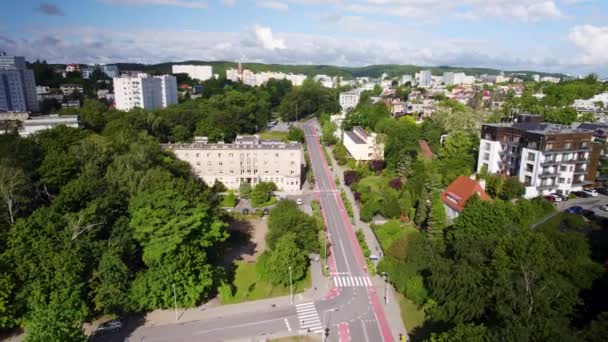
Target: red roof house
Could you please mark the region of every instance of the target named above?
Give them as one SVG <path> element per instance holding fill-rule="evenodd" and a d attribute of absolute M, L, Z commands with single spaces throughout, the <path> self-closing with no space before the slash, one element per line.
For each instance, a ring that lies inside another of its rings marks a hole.
<path fill-rule="evenodd" d="M 458 216 L 460 212 L 462 212 L 468 200 L 476 193 L 482 201 L 490 201 L 491 197 L 485 192 L 483 182 L 481 184 L 471 178 L 464 176 L 460 176 L 450 184 L 440 195 L 446 209 L 447 216 L 450 218 L 454 218 Z"/>

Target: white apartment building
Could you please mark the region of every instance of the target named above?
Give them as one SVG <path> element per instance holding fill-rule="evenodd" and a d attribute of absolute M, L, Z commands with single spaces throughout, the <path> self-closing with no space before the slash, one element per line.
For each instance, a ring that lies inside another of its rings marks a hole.
<path fill-rule="evenodd" d="M 373 133 L 369 134 L 361 127 L 356 126 L 352 131 L 344 131 L 343 138 L 343 144 L 350 154 L 357 162 L 375 160 L 384 160 L 384 144 L 377 141 L 377 134 Z"/>
<path fill-rule="evenodd" d="M 344 92 L 341 92 L 339 98 L 339 103 L 343 113 L 345 113 L 347 110 L 355 108 L 358 104 L 359 100 L 360 100 L 361 90 L 355 89 L 353 90 L 348 91 Z"/>
<path fill-rule="evenodd" d="M 453 85 L 464 84 L 468 81 L 467 78 L 466 74 L 461 72 L 459 73 L 449 72 L 445 72 L 443 75 L 443 82 L 446 86 L 449 85 Z"/>
<path fill-rule="evenodd" d="M 82 85 L 74 84 L 62 84 L 61 86 L 60 84 L 60 89 L 64 96 L 65 95 L 69 95 L 75 92 L 83 93 L 83 89 L 84 90 Z"/>
<path fill-rule="evenodd" d="M 588 99 L 578 99 L 574 100 L 573 107 L 577 109 L 577 111 L 596 111 L 600 109 L 599 107 L 606 109 L 608 109 L 608 92 L 598 94 Z M 601 106 L 597 106 L 600 104 L 601 102 Z"/>
<path fill-rule="evenodd" d="M 226 78 L 231 81 L 236 82 L 241 81 L 245 84 L 251 86 L 260 86 L 266 83 L 268 80 L 273 79 L 279 80 L 286 79 L 290 81 L 293 86 L 301 86 L 308 76 L 301 74 L 287 74 L 280 72 L 267 72 L 255 73 L 247 69 L 242 69 L 240 63 L 237 69 L 232 68 L 226 70 Z"/>
<path fill-rule="evenodd" d="M 32 70 L 27 69 L 24 57 L 10 56 L 0 50 L 0 110 L 11 111 L 39 111 L 39 106 L 36 91 L 36 87 L 34 74 Z"/>
<path fill-rule="evenodd" d="M 412 76 L 410 75 L 402 75 L 400 82 L 400 85 L 403 85 L 407 83 L 408 82 L 413 83 L 414 80 Z"/>
<path fill-rule="evenodd" d="M 57 126 L 65 126 L 69 127 L 78 128 L 79 126 L 79 119 L 77 115 L 64 115 L 60 116 L 56 114 L 50 114 L 52 115 L 33 116 L 23 121 L 22 128 L 19 132 L 20 136 L 26 137 L 37 132 L 53 128 Z"/>
<path fill-rule="evenodd" d="M 432 74 L 430 70 L 421 70 L 418 74 L 418 80 L 419 86 L 424 88 L 428 88 L 432 86 L 433 80 Z"/>
<path fill-rule="evenodd" d="M 317 75 L 313 77 L 314 81 L 319 82 L 321 85 L 322 86 L 326 88 L 331 88 L 335 87 L 335 83 L 333 78 L 331 76 L 325 75 Z"/>
<path fill-rule="evenodd" d="M 302 176 L 303 153 L 301 144 L 294 142 L 281 142 L 260 140 L 258 135 L 253 136 L 238 136 L 233 143 L 208 143 L 207 137 L 196 137 L 194 143 L 182 144 L 166 144 L 165 148 L 172 150 L 179 159 L 188 162 L 197 176 L 203 179 L 207 184 L 211 185 L 217 180 L 223 183 L 227 188 L 236 190 L 244 183 L 248 183 L 254 186 L 261 182 L 274 182 L 279 190 L 287 192 L 299 192 L 301 188 Z"/>
<path fill-rule="evenodd" d="M 558 83 L 560 82 L 560 78 L 559 77 L 545 76 L 543 77 L 541 77 L 540 80 L 542 82 Z"/>
<path fill-rule="evenodd" d="M 212 66 L 206 65 L 172 65 L 172 73 L 175 74 L 180 73 L 184 73 L 188 75 L 192 79 L 203 81 L 213 78 L 213 73 Z"/>
<path fill-rule="evenodd" d="M 97 70 L 98 70 L 107 76 L 107 77 L 112 78 L 119 76 L 119 70 L 117 65 L 95 65 L 91 67 L 82 68 L 81 71 L 82 77 L 85 79 L 89 79 L 93 73 Z"/>
<path fill-rule="evenodd" d="M 525 198 L 531 198 L 552 193 L 560 193 L 566 195 L 573 191 L 582 190 L 585 185 L 594 184 L 594 170 L 598 167 L 591 157 L 592 149 L 592 136 L 591 132 L 558 125 L 534 121 L 497 124 L 486 124 L 482 125 L 478 161 L 478 172 L 485 168 L 491 173 L 499 173 L 511 176 L 516 176 L 525 186 Z"/>
<path fill-rule="evenodd" d="M 147 74 L 141 73 L 133 77 L 117 77 L 113 79 L 116 109 L 126 111 L 136 108 L 151 109 L 165 108 L 170 105 L 177 103 L 177 84 L 174 76 L 166 75 L 153 77 Z"/>
<path fill-rule="evenodd" d="M 52 89 L 48 86 L 36 86 L 36 95 L 44 95 L 50 93 L 50 89 Z"/>

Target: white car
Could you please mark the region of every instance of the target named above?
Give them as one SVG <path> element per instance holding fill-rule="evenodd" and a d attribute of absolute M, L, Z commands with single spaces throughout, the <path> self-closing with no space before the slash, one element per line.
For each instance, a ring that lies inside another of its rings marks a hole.
<path fill-rule="evenodd" d="M 298 205 L 302 205 L 303 204 L 303 200 L 300 198 L 298 198 L 296 202 Z"/>
<path fill-rule="evenodd" d="M 599 192 L 598 194 L 597 190 L 593 189 L 588 189 L 590 190 L 584 190 L 584 192 L 592 196 L 592 197 L 596 197 L 599 196 Z"/>
<path fill-rule="evenodd" d="M 600 209 L 604 211 L 608 211 L 608 204 L 606 205 L 604 205 L 600 206 Z"/>

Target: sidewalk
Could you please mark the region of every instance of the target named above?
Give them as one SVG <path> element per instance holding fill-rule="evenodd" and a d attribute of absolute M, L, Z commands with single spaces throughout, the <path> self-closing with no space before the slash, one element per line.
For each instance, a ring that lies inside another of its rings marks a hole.
<path fill-rule="evenodd" d="M 195 308 L 182 309 L 178 308 L 178 319 L 176 320 L 175 310 L 171 309 L 153 311 L 146 314 L 144 326 L 148 327 L 182 323 L 201 320 L 214 319 L 236 315 L 251 313 L 257 313 L 270 312 L 287 307 L 292 306 L 290 296 L 284 296 L 240 303 L 227 305 L 220 305 L 215 298 L 211 302 L 204 305 L 205 309 Z M 327 292 L 327 282 L 322 273 L 321 267 L 321 263 L 314 261 L 317 255 L 311 255 L 312 262 L 310 268 L 311 269 L 312 287 L 301 293 L 294 294 L 294 305 L 301 302 L 316 301 L 322 299 Z"/>

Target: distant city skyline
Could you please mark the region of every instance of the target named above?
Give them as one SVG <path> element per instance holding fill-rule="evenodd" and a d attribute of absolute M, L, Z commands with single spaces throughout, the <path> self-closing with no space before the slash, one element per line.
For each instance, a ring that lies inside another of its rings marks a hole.
<path fill-rule="evenodd" d="M 597 0 L 282 0 L 53 0 L 45 1 L 23 0 L 0 2 L 0 49 L 12 54 L 25 56 L 27 60 L 44 59 L 52 63 L 156 63 L 195 60 L 211 61 L 218 60 L 288 64 L 325 64 L 341 66 L 359 66 L 375 64 L 411 64 L 423 66 L 439 66 L 486 67 L 507 70 L 530 70 L 584 75 L 593 72 L 608 78 L 608 27 L 604 19 L 608 11 L 608 2 Z"/>

